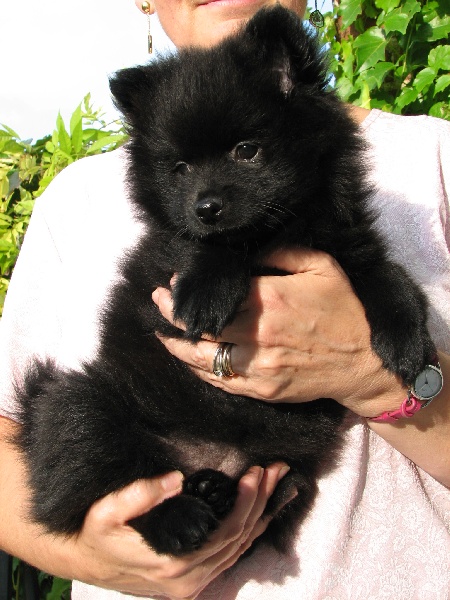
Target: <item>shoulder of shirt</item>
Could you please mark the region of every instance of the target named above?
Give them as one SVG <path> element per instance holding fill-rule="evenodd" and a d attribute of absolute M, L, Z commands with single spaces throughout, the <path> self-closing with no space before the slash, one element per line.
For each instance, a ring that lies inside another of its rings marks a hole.
<path fill-rule="evenodd" d="M 48 215 L 62 212 L 66 214 L 87 210 L 97 209 L 102 210 L 102 203 L 110 208 L 117 204 L 122 204 L 128 201 L 125 182 L 127 156 L 124 147 L 117 150 L 80 159 L 67 167 L 56 176 L 42 195 L 36 201 L 36 207 L 42 213 Z"/>
<path fill-rule="evenodd" d="M 123 247 L 138 235 L 141 227 L 127 190 L 126 179 L 127 152 L 122 148 L 115 151 L 82 159 L 65 168 L 50 184 L 41 197 L 37 199 L 32 218 L 41 233 L 51 236 L 53 243 L 61 258 L 67 261 L 68 255 L 72 256 L 74 248 L 86 247 L 87 253 L 93 244 L 97 247 L 103 246 L 109 253 L 111 247 Z"/>
<path fill-rule="evenodd" d="M 391 154 L 395 148 L 396 156 L 402 156 L 405 163 L 409 160 L 429 162 L 430 155 L 442 164 L 450 158 L 450 121 L 425 115 L 411 116 L 398 115 L 381 111 L 373 108 L 370 113 L 360 125 L 360 130 L 369 147 L 374 154 Z"/>
<path fill-rule="evenodd" d="M 427 115 L 419 115 L 409 116 L 394 114 L 376 109 L 372 109 L 368 115 L 360 125 L 361 130 L 369 137 L 378 132 L 402 132 L 400 131 L 416 132 L 416 135 L 424 135 L 427 137 L 439 136 L 448 137 L 450 134 L 450 121 Z"/>

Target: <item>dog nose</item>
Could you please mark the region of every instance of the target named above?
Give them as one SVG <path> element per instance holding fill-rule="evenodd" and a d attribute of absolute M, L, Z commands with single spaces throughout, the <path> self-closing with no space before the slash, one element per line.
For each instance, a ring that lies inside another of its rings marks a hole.
<path fill-rule="evenodd" d="M 198 200 L 195 207 L 195 211 L 199 219 L 205 224 L 213 224 L 217 222 L 220 218 L 220 214 L 223 207 L 223 203 L 221 199 L 216 197 L 207 197 Z"/>

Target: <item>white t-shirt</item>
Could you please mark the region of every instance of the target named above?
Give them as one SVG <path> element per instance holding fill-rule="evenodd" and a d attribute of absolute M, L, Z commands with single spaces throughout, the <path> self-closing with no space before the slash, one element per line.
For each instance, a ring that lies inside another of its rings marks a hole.
<path fill-rule="evenodd" d="M 204 600 L 293 600 L 450 600 L 450 492 L 368 429 L 363 419 L 351 416 L 339 465 L 319 482 L 319 493 L 313 508 L 301 528 L 292 555 L 282 556 L 266 548 L 260 548 L 210 585 L 200 597 Z M 125 163 L 123 150 L 79 161 L 60 174 L 38 200 L 12 280 L 0 329 L 0 413 L 8 415 L 12 408 L 12 381 L 19 377 L 30 355 L 55 356 L 63 365 L 74 366 L 91 355 L 96 346 L 96 318 L 107 288 L 117 275 L 116 262 L 125 248 L 131 246 L 141 233 L 141 226 L 133 217 L 123 182 Z M 431 302 L 430 329 L 439 349 L 450 352 L 450 213 L 448 193 L 450 186 L 450 123 L 427 117 L 400 117 L 373 110 L 360 129 L 372 147 L 372 176 L 378 188 L 373 204 L 381 213 L 378 226 L 387 234 L 392 257 L 404 265 L 424 288 Z M 72 600 L 125 600 L 126 595 L 73 582 Z"/>

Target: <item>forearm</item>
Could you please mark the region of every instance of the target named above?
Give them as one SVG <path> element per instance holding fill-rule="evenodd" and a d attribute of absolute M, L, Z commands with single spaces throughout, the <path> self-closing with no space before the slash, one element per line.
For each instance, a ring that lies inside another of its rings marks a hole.
<path fill-rule="evenodd" d="M 426 408 L 419 410 L 412 418 L 400 419 L 394 423 L 375 422 L 367 420 L 368 426 L 396 449 L 429 474 L 446 486 L 450 487 L 450 356 L 439 352 L 439 356 L 444 378 L 444 387 L 440 394 Z"/>
<path fill-rule="evenodd" d="M 28 516 L 28 495 L 25 472 L 19 456 L 14 447 L 8 440 L 17 428 L 18 424 L 0 416 L 0 513 L 2 517 L 0 521 L 0 548 L 5 551 L 53 574 L 68 578 L 72 577 L 71 567 L 73 563 L 71 559 L 70 541 L 62 539 L 58 541 L 54 536 L 49 536 L 36 524 L 31 522 Z"/>

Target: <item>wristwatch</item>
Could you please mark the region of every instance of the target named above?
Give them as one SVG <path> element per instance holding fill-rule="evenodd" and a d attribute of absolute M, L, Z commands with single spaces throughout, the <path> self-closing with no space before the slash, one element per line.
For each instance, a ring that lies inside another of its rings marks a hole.
<path fill-rule="evenodd" d="M 380 422 L 394 422 L 401 418 L 407 418 L 411 417 L 419 410 L 429 405 L 434 398 L 439 394 L 443 387 L 443 377 L 441 367 L 437 359 L 435 363 L 426 365 L 424 369 L 417 375 L 405 399 L 399 409 L 392 411 L 387 411 L 376 417 L 368 419 L 371 421 Z"/>
<path fill-rule="evenodd" d="M 443 380 L 442 371 L 439 363 L 436 365 L 427 365 L 419 374 L 416 378 L 410 392 L 415 398 L 422 401 L 422 407 L 424 407 L 430 403 L 434 397 L 438 395 L 442 389 L 443 385 Z"/>

